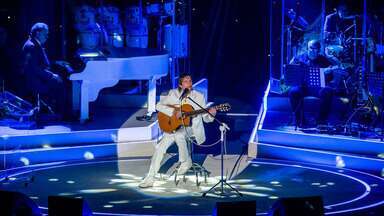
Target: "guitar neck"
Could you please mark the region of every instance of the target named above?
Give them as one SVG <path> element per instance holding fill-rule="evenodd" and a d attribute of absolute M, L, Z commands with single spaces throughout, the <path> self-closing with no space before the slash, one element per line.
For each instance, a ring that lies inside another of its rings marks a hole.
<path fill-rule="evenodd" d="M 185 116 L 195 116 L 206 112 L 205 111 L 204 109 L 199 109 L 201 110 L 197 110 L 189 112 L 183 113 Z"/>
<path fill-rule="evenodd" d="M 207 112 L 203 109 L 198 109 L 200 110 L 196 110 L 189 112 L 183 113 L 184 116 L 194 116 L 205 113 Z M 216 108 L 216 106 L 214 106 L 212 107 L 206 108 L 206 110 L 210 109 L 211 108 Z"/>

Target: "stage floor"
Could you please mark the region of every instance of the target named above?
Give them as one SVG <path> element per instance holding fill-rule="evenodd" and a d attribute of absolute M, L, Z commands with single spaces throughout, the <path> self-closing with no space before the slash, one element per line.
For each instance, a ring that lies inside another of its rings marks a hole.
<path fill-rule="evenodd" d="M 219 158 L 208 155 L 199 155 L 197 161 L 204 162 L 204 166 L 212 172 L 206 183 L 202 181 L 200 187 L 196 186 L 194 175 L 187 176 L 187 181 L 183 182 L 181 178 L 179 184 L 175 185 L 174 176 L 169 176 L 178 157 L 173 155 L 162 167 L 163 174 L 153 188 L 143 189 L 137 187 L 147 170 L 150 162 L 148 158 L 95 161 L 72 163 L 63 162 L 20 171 L 11 176 L 10 181 L 0 184 L 2 189 L 22 192 L 32 198 L 46 213 L 48 195 L 57 195 L 85 198 L 95 215 L 122 215 L 135 214 L 158 215 L 211 215 L 213 209 L 216 202 L 221 201 L 256 200 L 257 204 L 257 215 L 265 215 L 275 201 L 281 197 L 298 197 L 319 195 L 323 197 L 326 214 L 348 215 L 356 211 L 383 205 L 384 189 L 384 182 L 383 178 L 360 172 L 338 168 L 269 160 L 257 160 L 250 162 L 243 162 L 235 171 L 236 175 L 229 182 L 243 193 L 244 197 L 239 197 L 232 193 L 227 197 L 221 197 L 214 193 L 209 193 L 206 197 L 202 197 L 202 192 L 206 191 L 219 180 Z M 238 156 L 228 156 L 227 160 L 237 161 Z M 228 168 L 225 173 L 230 174 L 233 167 L 227 164 Z M 28 181 L 33 175 L 33 182 Z M 25 182 L 29 182 L 26 187 Z"/>

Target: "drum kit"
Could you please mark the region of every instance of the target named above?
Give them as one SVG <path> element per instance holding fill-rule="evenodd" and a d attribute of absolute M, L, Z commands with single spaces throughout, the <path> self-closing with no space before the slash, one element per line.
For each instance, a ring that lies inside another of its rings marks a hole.
<path fill-rule="evenodd" d="M 338 92 L 343 92 L 343 97 L 348 98 L 350 105 L 350 111 L 340 130 L 344 134 L 348 133 L 352 134 L 353 129 L 361 133 L 361 128 L 376 130 L 384 125 L 383 110 L 384 112 L 384 105 L 376 102 L 380 100 L 383 104 L 384 92 L 384 73 L 377 72 L 371 69 L 375 67 L 370 59 L 376 59 L 370 55 L 379 55 L 380 45 L 376 45 L 373 39 L 358 31 L 359 29 L 363 29 L 361 25 L 363 24 L 363 16 L 359 15 L 351 15 L 346 18 L 350 20 L 351 25 L 344 27 L 344 31 L 330 33 L 325 40 L 324 55 L 330 59 L 336 60 L 339 64 L 338 70 L 345 70 L 345 76 Z M 292 10 L 287 12 L 287 17 L 291 20 L 288 30 L 302 31 L 306 31 L 305 24 L 307 23 L 304 18 L 299 16 Z M 288 31 L 287 42 L 287 60 L 289 55 L 292 44 L 289 35 L 293 34 Z M 357 124 L 359 127 L 350 127 Z M 384 133 L 384 128 L 381 128 L 381 132 Z M 375 131 L 373 134 L 377 134 Z"/>
<path fill-rule="evenodd" d="M 325 49 L 325 53 L 327 57 L 335 57 L 339 59 L 341 56 L 342 58 L 342 54 L 344 50 L 344 47 L 340 45 L 328 45 Z"/>
<path fill-rule="evenodd" d="M 353 24 L 346 27 L 344 31 L 333 37 L 335 40 L 328 41 L 327 45 L 325 48 L 325 53 L 328 58 L 334 58 L 339 60 L 343 69 L 350 70 L 350 76 L 345 78 L 350 82 L 347 89 L 349 100 L 352 102 L 351 107 L 351 111 L 343 125 L 342 130 L 344 133 L 351 134 L 355 134 L 360 135 L 363 131 L 367 134 L 372 130 L 372 136 L 377 137 L 376 132 L 378 127 L 382 127 L 382 117 L 382 113 L 380 108 L 378 108 L 383 106 L 376 103 L 374 97 L 383 97 L 382 92 L 380 94 L 376 94 L 377 90 L 377 86 L 371 85 L 369 87 L 368 83 L 374 82 L 383 84 L 382 76 L 372 76 L 372 73 L 379 73 L 377 72 L 370 71 L 366 65 L 372 64 L 367 57 L 369 54 L 373 54 L 374 41 L 370 38 L 366 37 L 365 34 L 357 32 L 357 23 L 362 23 L 358 20 L 363 17 L 359 15 L 354 15 L 349 18 L 353 20 Z"/>

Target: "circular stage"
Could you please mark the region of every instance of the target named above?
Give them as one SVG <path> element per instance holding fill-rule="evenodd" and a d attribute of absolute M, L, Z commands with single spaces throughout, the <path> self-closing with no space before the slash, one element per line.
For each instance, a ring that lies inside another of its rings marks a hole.
<path fill-rule="evenodd" d="M 58 163 L 26 170 L 24 169 L 15 174 L 9 175 L 9 181 L 1 183 L 2 189 L 21 192 L 33 199 L 46 213 L 48 196 L 55 195 L 84 198 L 95 215 L 112 215 L 138 214 L 155 215 L 165 214 L 170 215 L 210 215 L 216 202 L 223 201 L 257 200 L 257 215 L 265 215 L 278 198 L 287 197 L 322 196 L 326 214 L 346 213 L 378 206 L 383 204 L 384 182 L 382 178 L 369 174 L 351 170 L 305 164 L 290 163 L 285 161 L 257 160 L 251 162 L 231 180 L 227 181 L 239 190 L 244 196 L 239 198 L 234 192 L 228 191 L 228 196 L 220 197 L 216 192 L 208 193 L 206 197 L 202 197 L 202 193 L 209 189 L 221 178 L 217 175 L 208 177 L 206 184 L 203 178 L 199 179 L 200 185 L 196 186 L 195 175 L 187 176 L 185 183 L 181 177 L 175 185 L 174 176 L 161 175 L 153 188 L 141 189 L 137 187 L 148 168 L 150 159 L 127 159 L 125 160 L 89 161 L 77 163 Z M 218 160 L 216 170 L 220 164 Z"/>

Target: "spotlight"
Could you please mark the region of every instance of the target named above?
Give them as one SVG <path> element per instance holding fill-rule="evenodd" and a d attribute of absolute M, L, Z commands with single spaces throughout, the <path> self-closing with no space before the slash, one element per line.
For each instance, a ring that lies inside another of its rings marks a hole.
<path fill-rule="evenodd" d="M 29 159 L 25 157 L 21 157 L 20 159 L 20 163 L 21 162 L 25 165 L 23 166 L 28 166 L 30 163 Z"/>
<path fill-rule="evenodd" d="M 342 157 L 340 156 L 336 156 L 336 167 L 341 168 L 345 167 L 345 163 Z"/>
<path fill-rule="evenodd" d="M 91 160 L 94 159 L 94 154 L 92 152 L 86 151 L 84 154 L 84 158 L 87 160 Z"/>

